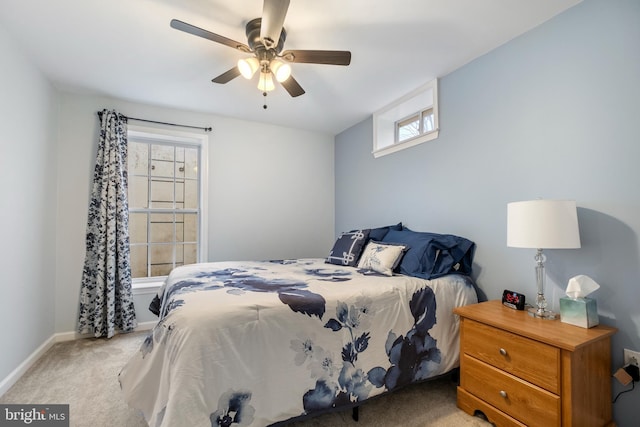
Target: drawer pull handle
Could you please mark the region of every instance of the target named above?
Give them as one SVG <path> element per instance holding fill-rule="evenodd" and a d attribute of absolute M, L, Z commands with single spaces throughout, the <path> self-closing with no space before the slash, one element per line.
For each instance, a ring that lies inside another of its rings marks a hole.
<path fill-rule="evenodd" d="M 507 355 L 507 351 L 503 348 L 499 348 L 501 349 L 499 351 L 502 356 L 506 356 Z"/>
<path fill-rule="evenodd" d="M 501 397 L 506 398 L 507 398 L 507 392 L 506 392 L 503 390 L 501 390 L 500 393 Z"/>

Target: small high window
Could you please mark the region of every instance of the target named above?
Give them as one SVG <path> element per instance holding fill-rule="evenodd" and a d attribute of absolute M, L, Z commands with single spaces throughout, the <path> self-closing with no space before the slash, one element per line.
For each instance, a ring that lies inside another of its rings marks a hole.
<path fill-rule="evenodd" d="M 373 153 L 376 158 L 385 155 L 437 138 L 439 130 L 438 125 L 437 80 L 434 80 L 408 94 L 373 114 L 374 132 Z"/>
<path fill-rule="evenodd" d="M 395 125 L 396 131 L 395 143 L 404 142 L 411 139 L 430 132 L 434 131 L 434 118 L 433 109 L 429 108 L 402 120 L 397 121 Z"/>

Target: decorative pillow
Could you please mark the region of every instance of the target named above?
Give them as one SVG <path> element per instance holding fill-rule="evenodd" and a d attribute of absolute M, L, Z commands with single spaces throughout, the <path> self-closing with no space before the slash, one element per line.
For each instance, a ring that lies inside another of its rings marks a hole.
<path fill-rule="evenodd" d="M 370 241 L 365 248 L 358 264 L 358 268 L 371 270 L 391 277 L 394 269 L 400 261 L 407 248 L 405 245 L 380 243 L 381 242 Z"/>
<path fill-rule="evenodd" d="M 342 233 L 341 235 L 336 241 L 326 260 L 327 263 L 348 266 L 355 266 L 359 259 L 363 248 L 369 236 L 369 229 L 365 229 L 363 230 L 358 230 Z"/>

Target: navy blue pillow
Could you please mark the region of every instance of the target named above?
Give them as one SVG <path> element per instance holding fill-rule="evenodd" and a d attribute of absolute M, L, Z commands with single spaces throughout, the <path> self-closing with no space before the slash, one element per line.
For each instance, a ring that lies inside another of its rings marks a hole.
<path fill-rule="evenodd" d="M 370 230 L 369 239 L 375 241 L 382 241 L 385 236 L 390 230 L 394 230 L 398 231 L 402 230 L 403 226 L 401 221 L 399 224 L 382 227 L 374 228 Z"/>
<path fill-rule="evenodd" d="M 431 266 L 430 278 L 434 278 L 448 274 L 457 273 L 471 276 L 472 270 L 473 257 L 475 252 L 475 243 L 459 236 L 449 235 L 441 235 L 431 243 L 431 252 L 435 255 L 435 261 Z M 429 256 L 429 249 L 426 255 Z"/>
<path fill-rule="evenodd" d="M 358 230 L 342 233 L 341 235 L 336 241 L 326 260 L 326 263 L 348 266 L 356 266 L 357 264 L 363 249 L 368 240 L 370 229 L 365 229 L 363 230 Z"/>
<path fill-rule="evenodd" d="M 415 232 L 406 228 L 401 231 L 391 230 L 385 235 L 383 242 L 403 243 L 410 247 L 395 272 L 412 276 L 430 279 L 453 273 L 471 275 L 472 263 L 475 250 L 475 243 L 459 236 L 422 232 Z"/>
<path fill-rule="evenodd" d="M 431 236 L 405 229 L 406 230 L 390 230 L 383 239 L 383 242 L 406 244 L 409 247 L 395 271 L 402 274 L 419 277 L 423 273 L 424 265 L 423 259 L 429 243 L 431 239 Z"/>

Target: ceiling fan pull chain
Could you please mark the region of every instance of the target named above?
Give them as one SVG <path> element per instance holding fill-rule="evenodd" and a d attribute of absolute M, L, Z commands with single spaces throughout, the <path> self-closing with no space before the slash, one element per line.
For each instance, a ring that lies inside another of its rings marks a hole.
<path fill-rule="evenodd" d="M 265 109 L 266 111 L 267 107 L 266 101 L 267 93 L 265 90 L 263 93 L 263 95 L 265 98 L 265 104 L 263 105 L 263 109 Z"/>

